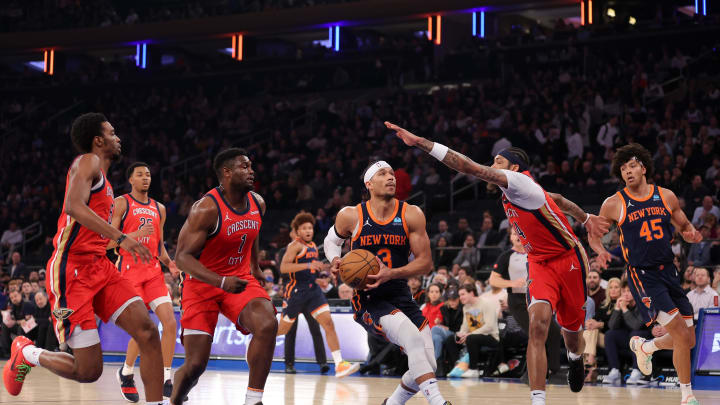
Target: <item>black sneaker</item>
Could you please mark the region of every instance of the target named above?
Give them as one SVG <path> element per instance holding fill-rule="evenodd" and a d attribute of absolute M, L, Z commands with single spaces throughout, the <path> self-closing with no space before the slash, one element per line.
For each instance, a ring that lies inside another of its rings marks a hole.
<path fill-rule="evenodd" d="M 297 372 L 296 370 L 292 364 L 286 364 L 285 369 L 285 373 L 288 374 L 296 374 Z"/>
<path fill-rule="evenodd" d="M 569 366 L 567 378 L 568 384 L 572 392 L 580 392 L 583 387 L 585 378 L 584 367 L 584 363 L 582 357 L 576 360 L 569 360 Z"/>
<path fill-rule="evenodd" d="M 324 364 L 320 365 L 320 370 L 321 374 L 327 374 L 329 372 L 330 368 L 328 364 Z"/>
<path fill-rule="evenodd" d="M 165 397 L 169 397 L 172 395 L 173 385 L 171 380 L 169 379 L 165 381 L 163 388 L 163 396 Z"/>
<path fill-rule="evenodd" d="M 136 387 L 134 381 L 134 375 L 130 375 L 126 376 L 122 375 L 122 366 L 117 373 L 117 379 L 120 384 L 121 388 L 121 393 L 124 399 L 130 402 L 135 403 L 139 402 L 139 395 Z"/>

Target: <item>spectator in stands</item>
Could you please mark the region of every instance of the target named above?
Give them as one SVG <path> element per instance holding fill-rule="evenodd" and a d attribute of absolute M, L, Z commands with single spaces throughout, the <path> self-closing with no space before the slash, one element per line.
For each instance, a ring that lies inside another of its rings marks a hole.
<path fill-rule="evenodd" d="M 604 335 L 607 331 L 609 327 L 608 323 L 615 306 L 617 300 L 621 294 L 621 280 L 618 278 L 611 278 L 608 282 L 608 286 L 604 300 L 597 308 L 593 317 L 585 322 L 585 330 L 583 334 L 585 341 L 585 361 L 587 373 L 586 378 L 586 382 L 595 382 L 597 378 L 597 363 L 596 359 L 598 347 L 605 348 Z"/>
<path fill-rule="evenodd" d="M 427 289 L 426 299 L 424 304 L 422 305 L 421 309 L 428 322 L 428 326 L 432 329 L 436 324 L 442 324 L 442 317 L 441 308 L 443 307 L 442 294 L 442 287 L 438 284 L 431 284 Z"/>
<path fill-rule="evenodd" d="M 28 270 L 24 263 L 21 262 L 21 256 L 19 252 L 13 252 L 11 256 L 11 264 L 9 265 L 9 269 L 7 273 L 9 274 L 11 278 L 15 279 L 16 278 L 24 279 L 28 277 Z"/>
<path fill-rule="evenodd" d="M 477 236 L 477 247 L 496 246 L 500 241 L 501 234 L 494 230 L 493 216 L 488 215 L 484 216 L 482 226 L 480 231 Z"/>
<path fill-rule="evenodd" d="M 5 230 L 0 238 L 0 245 L 7 250 L 12 253 L 20 243 L 21 244 L 23 240 L 22 230 L 18 228 L 17 222 L 12 221 L 14 222 L 10 222 L 9 229 Z"/>
<path fill-rule="evenodd" d="M 694 271 L 695 267 L 692 265 L 688 265 L 685 270 L 683 274 L 683 279 L 681 287 L 686 294 L 695 288 Z"/>
<path fill-rule="evenodd" d="M 652 335 L 651 329 L 646 327 L 639 309 L 631 293 L 626 280 L 622 285 L 621 295 L 616 302 L 608 322 L 608 330 L 605 335 L 605 349 L 611 373 L 602 382 L 609 384 L 617 384 L 621 382 L 621 354 L 630 354 L 632 358 L 632 371 L 630 377 L 625 383 L 630 384 L 637 384 L 641 382 L 642 374 L 637 367 L 637 361 L 634 355 L 629 349 L 629 341 L 634 335 L 649 339 Z"/>
<path fill-rule="evenodd" d="M 432 236 L 431 241 L 432 246 L 438 246 L 439 240 L 440 238 L 444 238 L 447 246 L 448 241 L 452 240 L 452 234 L 448 230 L 448 226 L 447 221 L 441 219 L 438 223 L 438 232 Z"/>
<path fill-rule="evenodd" d="M 586 284 L 588 291 L 588 295 L 593 299 L 596 308 L 600 308 L 602 304 L 606 297 L 606 292 L 605 288 L 602 288 L 600 284 L 601 277 L 600 276 L 600 272 L 592 269 L 590 269 L 587 274 L 586 279 Z"/>
<path fill-rule="evenodd" d="M 400 160 L 395 166 L 394 172 L 396 180 L 396 192 L 395 197 L 402 201 L 406 200 L 410 196 L 412 192 L 412 188 L 411 179 L 409 174 L 405 168 L 406 164 L 405 165 L 404 160 Z"/>
<path fill-rule="evenodd" d="M 456 256 L 455 252 L 451 250 L 444 249 L 448 247 L 448 239 L 443 236 L 437 238 L 436 247 L 433 251 L 434 255 L 434 264 L 439 267 L 451 267 Z"/>
<path fill-rule="evenodd" d="M 457 230 L 453 234 L 450 245 L 453 246 L 462 246 L 466 239 L 466 235 L 474 233 L 469 226 L 469 221 L 465 218 L 459 218 L 457 226 Z"/>
<path fill-rule="evenodd" d="M 463 307 L 459 299 L 458 288 L 454 286 L 446 289 L 443 295 L 443 305 L 440 309 L 441 316 L 439 321 L 431 330 L 435 353 L 435 356 L 438 361 L 438 374 L 444 376 L 452 366 L 457 359 L 457 355 L 458 351 L 455 339 L 455 335 L 461 328 L 463 321 Z M 443 356 L 443 348 L 447 356 Z"/>
<path fill-rule="evenodd" d="M 685 188 L 682 195 L 686 204 L 686 212 L 694 212 L 701 204 L 705 196 L 709 195 L 710 191 L 702 182 L 702 178 L 698 173 L 691 178 L 691 184 L 686 187 Z"/>
<path fill-rule="evenodd" d="M 463 305 L 464 320 L 460 330 L 456 335 L 457 344 L 465 344 L 469 355 L 469 368 L 460 375 L 453 370 L 448 376 L 455 377 L 460 376 L 470 378 L 476 378 L 480 376 L 479 365 L 481 358 L 481 349 L 485 347 L 491 349 L 490 358 L 483 375 L 488 375 L 495 370 L 502 360 L 502 349 L 500 345 L 499 331 L 497 314 L 498 310 L 496 302 L 478 297 L 476 288 L 474 284 L 464 284 L 459 291 L 460 300 Z"/>
<path fill-rule="evenodd" d="M 264 281 L 263 286 L 267 293 L 270 298 L 271 298 L 278 294 L 279 287 L 274 283 L 274 277 L 273 270 L 267 268 L 263 270 Z"/>
<path fill-rule="evenodd" d="M 10 301 L 7 308 L 9 311 L 2 314 L 2 330 L 0 333 L 0 358 L 8 358 L 10 353 L 11 335 L 21 336 L 26 334 L 22 327 L 26 327 L 25 322 L 32 317 L 35 311 L 34 304 L 23 301 L 21 293 L 15 290 L 9 293 Z"/>
<path fill-rule="evenodd" d="M 321 271 L 317 278 L 316 282 L 323 292 L 328 299 L 338 299 L 338 291 L 331 281 L 330 274 L 328 271 Z"/>
<path fill-rule="evenodd" d="M 345 283 L 341 283 L 338 287 L 338 298 L 342 300 L 351 300 L 353 295 L 353 289 Z"/>
<path fill-rule="evenodd" d="M 34 302 L 34 294 L 32 290 L 32 286 L 30 282 L 28 281 L 23 281 L 22 285 L 21 286 L 21 293 L 23 297 L 23 301 L 28 302 Z"/>
<path fill-rule="evenodd" d="M 481 257 L 480 250 L 475 247 L 475 237 L 470 233 L 466 235 L 463 247 L 453 261 L 453 265 L 458 265 L 462 267 L 470 269 L 473 271 L 477 269 L 480 263 Z"/>
<path fill-rule="evenodd" d="M 601 126 L 598 132 L 596 140 L 597 140 L 597 143 L 605 149 L 604 158 L 609 159 L 611 154 L 615 147 L 618 137 L 619 133 L 618 120 L 618 116 L 614 115 L 609 118 L 609 120 L 605 124 Z"/>
<path fill-rule="evenodd" d="M 706 195 L 702 200 L 702 205 L 696 208 L 692 218 L 692 222 L 694 226 L 698 228 L 703 225 L 705 216 L 708 214 L 714 215 L 716 219 L 720 217 L 720 208 L 716 205 L 713 204 L 713 200 L 710 195 Z"/>
<path fill-rule="evenodd" d="M 35 305 L 35 310 L 34 317 L 37 327 L 36 346 L 47 350 L 54 351 L 58 346 L 58 344 L 56 336 L 50 322 L 51 318 L 51 307 L 48 302 L 48 296 L 43 290 L 34 295 Z"/>
<path fill-rule="evenodd" d="M 426 298 L 425 291 L 422 287 L 422 276 L 412 276 L 408 278 L 407 283 L 414 301 L 420 306 L 424 304 Z"/>
<path fill-rule="evenodd" d="M 491 285 L 490 283 L 490 288 L 486 291 L 481 293 L 480 296 L 481 299 L 492 301 L 496 304 L 498 311 L 498 319 L 504 318 L 502 317 L 503 311 L 508 311 L 508 292 L 503 288 Z"/>
<path fill-rule="evenodd" d="M 688 254 L 688 264 L 695 266 L 705 266 L 710 264 L 711 254 L 711 248 L 712 242 L 708 241 L 710 234 L 709 226 L 704 224 L 700 227 L 700 231 L 703 237 L 702 241 L 692 245 Z"/>
<path fill-rule="evenodd" d="M 716 307 L 720 306 L 718 294 L 710 285 L 710 274 L 707 268 L 701 267 L 696 267 L 694 271 L 694 276 L 696 287 L 687 294 L 689 300 L 693 306 L 694 314 L 694 320 L 698 319 L 699 310 L 703 308 Z"/>
<path fill-rule="evenodd" d="M 716 267 L 713 274 L 713 280 L 711 285 L 714 290 L 720 294 L 720 267 Z"/>

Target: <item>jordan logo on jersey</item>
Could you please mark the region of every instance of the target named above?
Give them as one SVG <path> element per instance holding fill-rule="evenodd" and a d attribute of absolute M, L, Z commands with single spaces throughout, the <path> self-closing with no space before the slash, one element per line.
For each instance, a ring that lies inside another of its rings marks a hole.
<path fill-rule="evenodd" d="M 572 264 L 571 262 L 571 267 L 569 271 L 577 270 L 578 268 L 575 267 L 573 262 Z"/>
<path fill-rule="evenodd" d="M 368 227 L 372 227 L 372 224 L 370 224 L 369 219 L 366 219 L 365 224 L 364 223 L 363 227 L 368 226 Z"/>

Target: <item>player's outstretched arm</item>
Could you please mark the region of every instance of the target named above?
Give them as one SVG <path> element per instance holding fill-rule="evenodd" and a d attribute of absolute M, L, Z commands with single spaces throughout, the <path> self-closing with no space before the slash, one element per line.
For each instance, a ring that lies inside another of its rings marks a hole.
<path fill-rule="evenodd" d="M 374 288 L 391 279 L 404 279 L 412 276 L 429 274 L 433 267 L 430 242 L 426 229 L 426 220 L 423 212 L 419 207 L 412 205 L 408 205 L 405 215 L 407 223 L 408 240 L 415 259 L 405 266 L 391 269 L 386 266 L 380 261 L 380 271 L 374 275 L 368 275 L 367 278 L 375 282 L 367 285 L 368 290 Z"/>
<path fill-rule="evenodd" d="M 603 232 L 593 232 L 588 234 L 588 239 L 590 247 L 598 254 L 597 262 L 603 269 L 607 268 L 608 263 L 611 261 L 611 256 L 602 243 L 602 237 L 607 233 L 607 229 Z M 602 205 L 599 213 L 599 217 L 611 224 L 620 220 L 621 203 L 616 195 L 613 195 L 605 200 Z"/>
<path fill-rule="evenodd" d="M 265 282 L 262 271 L 259 265 L 259 257 L 260 253 L 259 242 L 260 237 L 257 237 L 253 244 L 251 258 L 251 271 L 254 276 L 262 286 Z M 262 216 L 264 216 L 267 208 L 264 200 L 258 193 L 252 192 L 255 198 L 258 203 L 260 211 Z"/>
<path fill-rule="evenodd" d="M 323 244 L 325 254 L 327 259 L 331 264 L 331 270 L 335 275 L 339 270 L 340 261 L 341 259 L 342 247 L 346 240 L 351 237 L 359 219 L 357 208 L 348 206 L 340 210 L 337 215 L 334 226 L 330 228 Z"/>
<path fill-rule="evenodd" d="M 575 203 L 556 193 L 548 193 L 548 194 L 554 201 L 563 213 L 572 217 L 577 221 L 583 224 L 587 228 L 588 233 L 596 237 L 601 238 L 608 232 L 611 224 L 611 221 L 604 217 L 587 213 Z"/>
<path fill-rule="evenodd" d="M 197 280 L 232 293 L 240 293 L 248 282 L 235 277 L 223 277 L 207 269 L 197 258 L 204 247 L 209 233 L 218 225 L 218 214 L 217 207 L 210 198 L 205 197 L 194 204 L 179 234 L 176 256 L 176 262 L 180 268 Z"/>
<path fill-rule="evenodd" d="M 70 170 L 67 193 L 64 204 L 66 213 L 87 228 L 112 240 L 120 242 L 120 247 L 130 252 L 135 260 L 140 259 L 144 262 L 148 262 L 152 259 L 149 250 L 141 244 L 124 234 L 109 223 L 113 219 L 101 218 L 86 204 L 90 197 L 93 181 L 102 176 L 99 156 L 92 154 L 85 154 L 78 159 Z"/>
<path fill-rule="evenodd" d="M 661 196 L 667 204 L 669 209 L 671 210 L 671 221 L 673 225 L 681 234 L 684 240 L 689 243 L 697 243 L 701 242 L 703 238 L 701 233 L 693 226 L 681 208 L 677 197 L 674 192 L 668 189 L 659 187 Z"/>
<path fill-rule="evenodd" d="M 387 128 L 395 131 L 397 136 L 408 146 L 414 146 L 423 150 L 439 160 L 447 166 L 459 172 L 474 176 L 489 183 L 495 184 L 504 188 L 508 188 L 508 182 L 506 176 L 503 171 L 479 164 L 466 156 L 458 152 L 414 134 L 401 127 L 386 121 L 385 124 Z"/>

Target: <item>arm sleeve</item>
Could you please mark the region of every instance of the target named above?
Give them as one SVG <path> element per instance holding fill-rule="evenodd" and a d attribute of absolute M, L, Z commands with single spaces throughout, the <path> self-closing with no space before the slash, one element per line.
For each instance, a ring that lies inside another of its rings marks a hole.
<path fill-rule="evenodd" d="M 530 210 L 534 210 L 540 208 L 546 201 L 546 197 L 544 191 L 541 186 L 536 183 L 531 177 L 514 171 L 506 170 L 502 170 L 505 174 L 507 178 L 508 184 L 507 188 L 500 187 L 508 200 L 519 207 Z"/>

